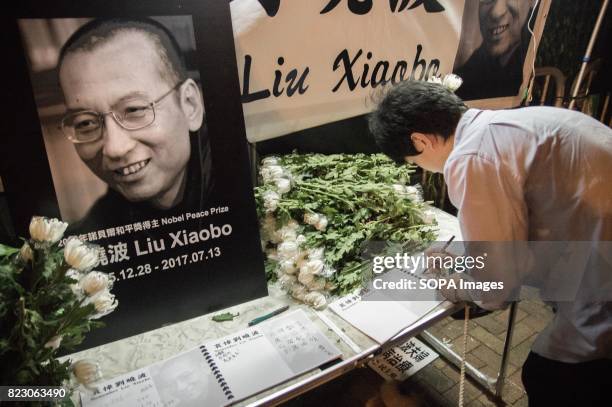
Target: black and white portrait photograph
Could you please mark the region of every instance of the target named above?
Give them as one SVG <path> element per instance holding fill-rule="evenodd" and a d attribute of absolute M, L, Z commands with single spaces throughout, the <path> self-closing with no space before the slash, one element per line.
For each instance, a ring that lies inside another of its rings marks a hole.
<path fill-rule="evenodd" d="M 509 96 L 516 96 L 523 80 L 523 68 L 531 37 L 527 24 L 531 13 L 535 4 L 535 0 L 466 0 L 466 2 L 459 47 L 455 61 L 453 71 L 463 79 L 463 84 L 456 92 L 463 100 L 470 100 Z"/>
<path fill-rule="evenodd" d="M 229 5 L 193 4 L 186 6 L 159 3 L 130 12 L 127 5 L 111 14 L 99 10 L 85 15 L 68 5 L 62 10 L 18 17 L 15 24 L 24 65 L 18 75 L 32 102 L 14 112 L 25 125 L 6 141 L 11 151 L 21 152 L 5 156 L 9 167 L 4 180 L 14 205 L 16 231 L 33 212 L 69 223 L 64 237 L 77 236 L 83 243 L 96 245 L 100 257 L 96 269 L 109 275 L 119 305 L 108 319 L 108 326 L 87 337 L 84 348 L 156 328 L 267 294 L 259 239 L 235 57 Z M 27 189 L 18 188 L 20 177 L 34 185 Z M 213 20 L 214 12 L 224 15 Z"/>
<path fill-rule="evenodd" d="M 21 19 L 20 26 L 27 49 L 38 110 L 62 218 L 69 222 L 76 222 L 75 233 L 86 233 L 109 225 L 109 213 L 114 225 L 133 222 L 172 212 L 201 211 L 211 196 L 213 183 L 210 147 L 204 119 L 205 115 L 202 92 L 198 83 L 197 69 L 186 65 L 196 51 L 191 16 L 170 16 L 157 18 L 55 19 Z"/>
<path fill-rule="evenodd" d="M 168 407 L 197 407 L 207 405 L 221 405 L 226 399 L 220 385 L 212 373 L 198 349 L 195 349 L 167 360 L 152 367 L 150 372 L 162 402 Z"/>

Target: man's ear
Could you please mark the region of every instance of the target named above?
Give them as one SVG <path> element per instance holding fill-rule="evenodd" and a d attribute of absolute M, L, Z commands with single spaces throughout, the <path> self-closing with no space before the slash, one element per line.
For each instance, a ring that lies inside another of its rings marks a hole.
<path fill-rule="evenodd" d="M 410 137 L 415 147 L 418 152 L 422 152 L 428 149 L 433 149 L 433 143 L 431 135 L 426 134 L 417 132 L 413 132 Z"/>
<path fill-rule="evenodd" d="M 179 87 L 180 102 L 180 106 L 187 120 L 190 131 L 198 131 L 202 125 L 204 114 L 204 108 L 202 95 L 199 87 L 193 79 L 188 79 Z"/>

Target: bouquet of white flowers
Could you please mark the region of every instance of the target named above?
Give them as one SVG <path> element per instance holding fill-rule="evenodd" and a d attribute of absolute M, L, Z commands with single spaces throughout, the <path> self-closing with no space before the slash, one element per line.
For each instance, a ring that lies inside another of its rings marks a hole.
<path fill-rule="evenodd" d="M 327 294 L 344 294 L 359 287 L 368 273 L 368 263 L 359 257 L 363 242 L 376 241 L 407 243 L 424 243 L 434 239 L 435 221 L 431 212 L 426 209 L 418 187 L 408 185 L 413 167 L 396 165 L 384 155 L 351 155 L 291 154 L 281 157 L 267 157 L 262 160 L 260 168 L 261 185 L 255 189 L 262 241 L 262 248 L 266 254 L 266 269 L 269 280 L 277 280 L 290 295 L 317 308 L 325 307 Z"/>
<path fill-rule="evenodd" d="M 25 241 L 20 249 L 0 244 L 0 364 L 2 368 L 2 384 L 18 385 L 59 386 L 68 380 L 72 371 L 78 373 L 76 368 L 82 368 L 82 363 L 60 362 L 55 358 L 58 352 L 63 349 L 70 350 L 83 341 L 85 332 L 102 325 L 97 319 L 112 312 L 117 307 L 117 301 L 111 293 L 112 281 L 107 274 L 92 270 L 98 263 L 99 254 L 98 247 L 81 241 L 75 237 L 68 237 L 61 248 L 59 242 L 68 224 L 55 219 L 34 216 L 29 227 L 31 238 Z"/>

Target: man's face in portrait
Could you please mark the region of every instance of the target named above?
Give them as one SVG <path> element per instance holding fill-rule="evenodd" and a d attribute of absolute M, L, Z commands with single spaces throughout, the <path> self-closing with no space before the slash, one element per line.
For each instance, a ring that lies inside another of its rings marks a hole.
<path fill-rule="evenodd" d="M 159 51 L 152 39 L 145 33 L 133 30 L 123 30 L 104 42 L 90 49 L 74 51 L 66 55 L 60 68 L 60 81 L 68 112 L 90 111 L 102 113 L 114 112 L 103 116 L 98 139 L 74 144 L 78 154 L 92 172 L 131 202 L 148 201 L 158 208 L 170 208 L 182 200 L 190 151 L 189 131 L 198 131 L 202 123 L 203 107 L 199 87 L 190 78 L 180 84 L 172 83 Z M 153 107 L 154 120 L 144 128 L 129 130 L 120 125 L 121 117 L 137 117 L 154 102 L 161 98 Z M 84 116 L 75 118 L 74 125 L 87 130 L 93 124 Z"/>
<path fill-rule="evenodd" d="M 207 393 L 208 389 L 208 383 L 205 376 L 196 370 L 197 368 L 194 363 L 186 362 L 182 360 L 175 360 L 170 362 L 162 367 L 162 375 L 164 381 L 168 387 L 166 388 L 169 398 L 179 401 L 188 403 L 197 401 L 201 402 Z"/>
<path fill-rule="evenodd" d="M 521 39 L 521 31 L 527 19 L 533 0 L 479 0 L 479 15 L 480 29 L 483 40 L 483 45 L 491 57 L 502 58 L 512 53 L 520 43 Z"/>

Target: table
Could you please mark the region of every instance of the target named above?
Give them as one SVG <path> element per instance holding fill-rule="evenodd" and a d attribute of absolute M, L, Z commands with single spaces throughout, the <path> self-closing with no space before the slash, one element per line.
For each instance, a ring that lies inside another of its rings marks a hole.
<path fill-rule="evenodd" d="M 275 284 L 270 284 L 268 296 L 209 314 L 83 351 L 67 356 L 73 360 L 86 359 L 94 360 L 99 364 L 103 379 L 108 379 L 171 357 L 176 354 L 196 347 L 205 341 L 225 336 L 246 327 L 248 322 L 256 317 L 285 305 L 290 305 L 292 309 L 303 309 L 313 322 L 342 351 L 342 360 L 329 366 L 311 371 L 282 384 L 257 394 L 237 404 L 253 406 L 276 404 L 292 398 L 361 366 L 373 356 L 414 336 L 449 315 L 462 308 L 463 304 L 453 304 L 447 301 L 441 304 L 421 319 L 404 330 L 383 347 L 346 322 L 328 309 L 318 312 L 303 304 L 296 303 Z M 433 207 L 439 228 L 438 241 L 446 241 L 453 235 L 461 241 L 459 226 L 456 218 Z M 231 321 L 219 323 L 211 321 L 211 316 L 223 312 L 239 313 L 238 317 Z M 348 336 L 348 341 L 336 332 Z M 325 324 L 324 319 L 331 325 Z"/>

